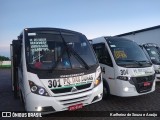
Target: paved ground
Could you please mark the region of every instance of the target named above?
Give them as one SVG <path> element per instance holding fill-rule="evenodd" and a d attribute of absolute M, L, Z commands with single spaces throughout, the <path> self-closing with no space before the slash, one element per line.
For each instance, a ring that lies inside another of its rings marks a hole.
<path fill-rule="evenodd" d="M 160 111 L 160 84 L 159 82 L 156 86 L 156 91 L 152 93 L 145 95 L 134 97 L 124 98 L 120 97 L 112 96 L 106 100 L 103 100 L 97 103 L 87 106 L 80 110 L 81 111 Z M 11 90 L 11 78 L 10 69 L 0 69 L 0 111 L 22 111 L 24 110 L 20 101 L 21 100 L 18 100 L 14 99 L 13 94 Z M 89 119 L 103 119 L 97 117 L 95 118 L 82 118 L 84 119 L 88 120 Z M 59 113 L 63 116 L 64 113 L 63 112 Z M 146 119 L 155 119 L 150 117 Z M 63 118 L 55 118 L 58 119 L 65 119 Z M 127 120 L 129 118 L 123 118 Z M 79 119 L 83 119 L 81 118 L 79 118 Z M 51 116 L 53 116 L 52 114 Z M 78 119 L 77 117 L 76 119 Z M 106 118 L 102 118 L 104 119 Z M 115 119 L 117 119 L 116 117 Z"/>

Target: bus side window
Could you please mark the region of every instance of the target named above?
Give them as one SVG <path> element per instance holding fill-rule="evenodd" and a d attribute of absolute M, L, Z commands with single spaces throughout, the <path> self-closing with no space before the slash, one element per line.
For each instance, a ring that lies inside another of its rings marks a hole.
<path fill-rule="evenodd" d="M 94 44 L 93 47 L 98 58 L 99 62 L 100 63 L 113 67 L 112 61 L 108 51 L 107 48 L 106 48 L 104 43 L 97 43 L 99 44 Z"/>

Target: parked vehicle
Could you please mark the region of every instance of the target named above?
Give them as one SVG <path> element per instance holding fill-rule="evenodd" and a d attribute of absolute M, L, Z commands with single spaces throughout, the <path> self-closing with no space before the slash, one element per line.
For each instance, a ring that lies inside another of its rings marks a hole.
<path fill-rule="evenodd" d="M 144 52 L 148 54 L 153 64 L 156 75 L 156 81 L 160 81 L 160 55 L 159 46 L 157 44 L 151 43 L 147 43 L 142 45 L 143 46 L 142 50 L 143 48 Z"/>
<path fill-rule="evenodd" d="M 110 94 L 118 96 L 126 97 L 131 96 L 136 96 L 150 93 L 154 91 L 155 89 L 155 72 L 152 64 L 143 51 L 138 45 L 138 44 L 133 41 L 124 38 L 114 37 L 101 37 L 93 39 L 89 42 L 92 44 L 95 51 L 99 60 L 103 75 L 104 94 Z"/>
<path fill-rule="evenodd" d="M 22 31 L 22 33 L 18 36 L 18 40 L 13 40 L 11 45 L 12 77 L 12 89 L 14 92 L 15 97 L 21 96 L 20 97 L 24 105 L 26 111 L 40 111 L 45 113 L 68 110 L 75 110 L 87 105 L 100 101 L 102 99 L 103 91 L 103 82 L 101 82 L 101 69 L 97 59 L 92 48 L 87 39 L 83 34 L 76 32 L 68 30 L 52 28 L 27 28 Z"/>

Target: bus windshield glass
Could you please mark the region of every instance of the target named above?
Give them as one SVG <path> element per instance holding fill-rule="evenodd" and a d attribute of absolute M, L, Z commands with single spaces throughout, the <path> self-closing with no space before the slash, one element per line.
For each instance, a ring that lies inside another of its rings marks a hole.
<path fill-rule="evenodd" d="M 153 64 L 158 64 L 159 66 L 160 62 L 160 56 L 159 49 L 154 46 L 146 46 L 145 48 L 147 52 L 150 57 Z"/>
<path fill-rule="evenodd" d="M 27 33 L 26 48 L 27 64 L 32 68 L 40 69 L 44 70 L 57 69 L 77 69 L 89 67 L 94 65 L 97 64 L 97 60 L 91 48 L 87 39 L 84 35 L 70 32 L 66 32 L 44 31 L 35 31 L 37 32 Z"/>
<path fill-rule="evenodd" d="M 152 65 L 151 63 L 141 48 L 134 42 L 126 39 L 119 38 L 115 39 L 115 38 L 111 40 L 107 40 L 108 43 L 114 58 L 117 64 L 118 65 L 124 67 L 129 67 L 127 68 L 136 67 L 148 67 Z"/>

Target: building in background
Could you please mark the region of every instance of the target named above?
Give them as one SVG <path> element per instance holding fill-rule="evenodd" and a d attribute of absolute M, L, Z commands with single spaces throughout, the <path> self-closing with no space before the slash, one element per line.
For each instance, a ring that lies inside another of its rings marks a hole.
<path fill-rule="evenodd" d="M 134 41 L 138 43 L 138 44 L 151 43 L 155 43 L 159 45 L 160 47 L 160 25 L 152 27 L 139 30 L 126 33 L 118 35 L 115 36 L 126 38 Z"/>

